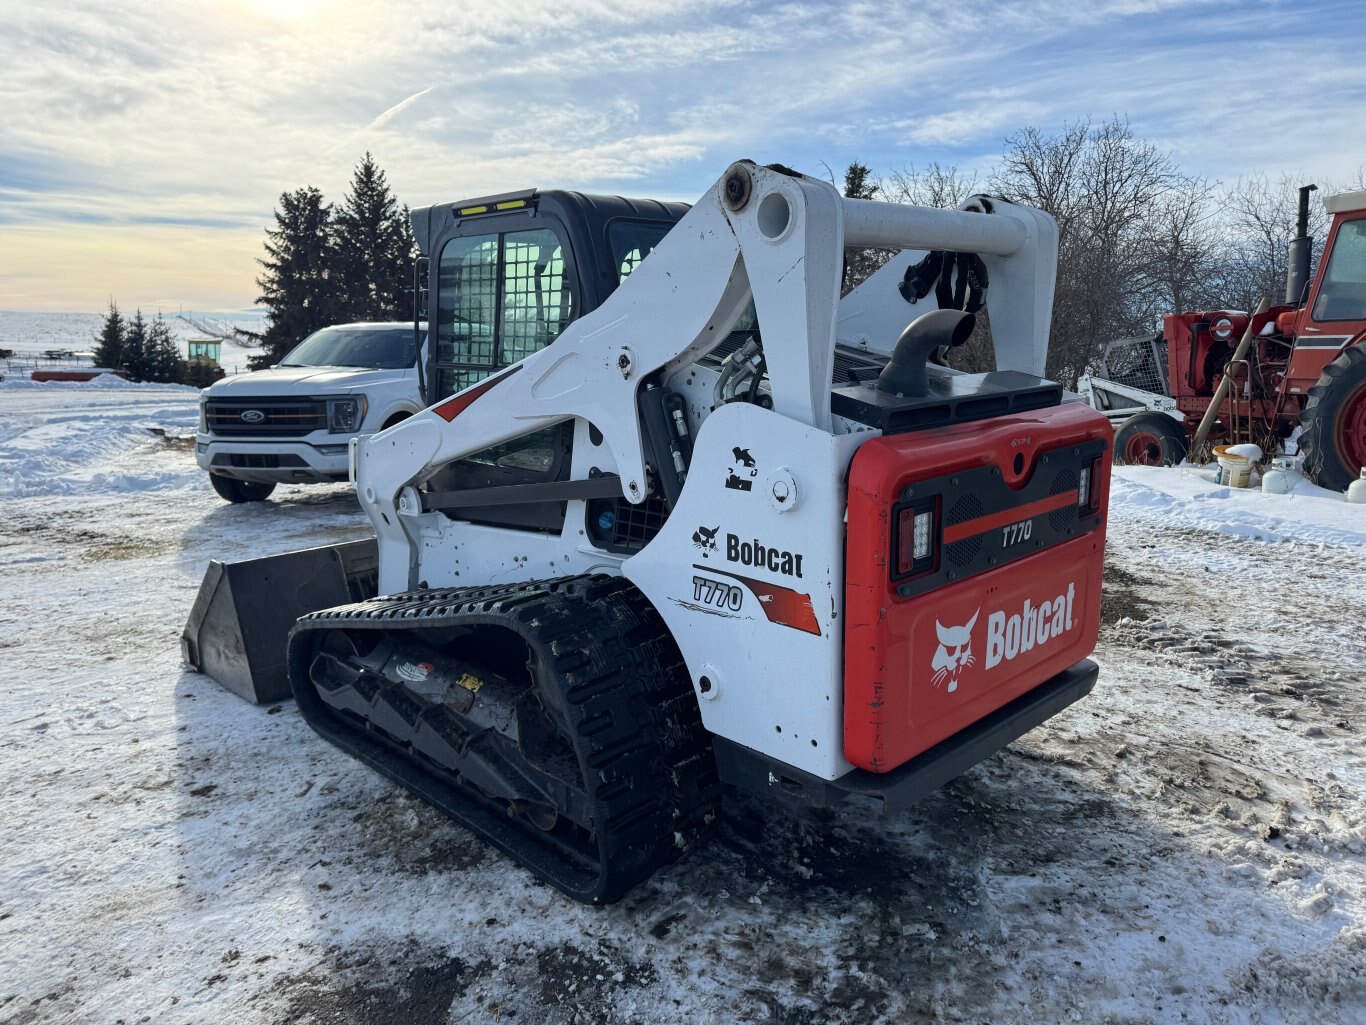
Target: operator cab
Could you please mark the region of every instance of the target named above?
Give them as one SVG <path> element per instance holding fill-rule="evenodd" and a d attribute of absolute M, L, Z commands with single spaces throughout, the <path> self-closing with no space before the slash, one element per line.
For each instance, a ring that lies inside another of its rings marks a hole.
<path fill-rule="evenodd" d="M 460 391 L 517 362 L 554 341 L 570 322 L 597 308 L 653 249 L 689 208 L 688 204 L 592 195 L 558 190 L 527 190 L 419 209 L 411 214 L 416 236 L 430 262 L 429 287 L 435 302 L 435 342 L 430 355 L 427 402 L 431 404 Z"/>

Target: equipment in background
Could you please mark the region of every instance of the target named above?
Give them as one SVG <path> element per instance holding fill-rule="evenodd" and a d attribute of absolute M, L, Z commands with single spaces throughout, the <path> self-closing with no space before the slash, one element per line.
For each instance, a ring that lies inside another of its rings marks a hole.
<path fill-rule="evenodd" d="M 218 339 L 187 340 L 186 383 L 196 387 L 204 388 L 225 377 L 226 373 L 220 362 L 222 341 Z"/>
<path fill-rule="evenodd" d="M 1298 440 L 1305 471 L 1323 487 L 1343 491 L 1366 464 L 1366 191 L 1327 196 L 1323 204 L 1332 218 L 1324 251 L 1312 280 L 1309 273 L 1313 239 L 1307 234 L 1310 185 L 1300 188 L 1297 237 L 1291 242 L 1285 301 L 1252 314 L 1227 309 L 1166 315 L 1161 335 L 1150 339 L 1126 339 L 1110 344 L 1095 374 L 1080 380 L 1078 391 L 1117 425 L 1114 458 L 1128 464 L 1167 465 L 1181 462 L 1203 416 L 1212 411 L 1210 444 L 1228 445 L 1250 442 L 1273 454 L 1299 425 L 1304 429 Z M 1249 342 L 1245 351 L 1238 353 L 1239 339 Z"/>
<path fill-rule="evenodd" d="M 428 266 L 427 410 L 351 444 L 351 478 L 375 529 L 378 564 L 315 552 L 210 568 L 186 636 L 187 660 L 259 701 L 284 667 L 301 713 L 320 735 L 436 806 L 575 900 L 609 902 L 706 839 L 728 784 L 816 808 L 856 795 L 895 810 L 917 800 L 1090 692 L 1095 682 L 1111 441 L 1109 422 L 1044 378 L 1058 239 L 1047 214 L 979 196 L 959 210 L 934 210 L 844 198 L 828 182 L 741 160 L 693 206 L 555 191 L 524 191 L 415 210 L 412 224 Z M 980 304 L 988 307 L 998 370 L 973 376 L 928 363 L 931 355 L 966 338 Z M 928 251 L 942 253 L 931 286 L 951 267 L 964 288 L 940 310 L 928 290 L 900 288 Z M 895 249 L 901 254 L 841 299 L 844 247 Z M 246 620 L 264 602 L 279 614 Z"/>

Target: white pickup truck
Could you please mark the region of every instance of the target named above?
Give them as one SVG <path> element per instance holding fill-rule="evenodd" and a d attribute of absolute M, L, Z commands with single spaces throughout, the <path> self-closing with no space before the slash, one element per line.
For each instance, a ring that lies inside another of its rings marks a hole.
<path fill-rule="evenodd" d="M 208 472 L 215 491 L 233 503 L 265 500 L 279 483 L 315 483 L 347 480 L 349 440 L 393 425 L 422 409 L 417 337 L 425 338 L 425 327 L 416 332 L 410 323 L 355 323 L 324 328 L 308 336 L 273 368 L 223 379 L 202 392 L 196 448 L 197 465 Z"/>

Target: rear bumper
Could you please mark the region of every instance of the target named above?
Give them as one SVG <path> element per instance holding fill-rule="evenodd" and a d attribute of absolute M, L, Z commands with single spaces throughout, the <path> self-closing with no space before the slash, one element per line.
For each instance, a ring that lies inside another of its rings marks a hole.
<path fill-rule="evenodd" d="M 772 794 L 813 807 L 830 807 L 849 797 L 858 796 L 879 801 L 887 812 L 907 808 L 1091 692 L 1097 681 L 1099 666 L 1086 658 L 888 773 L 875 773 L 858 768 L 835 780 L 824 780 L 784 764 L 721 737 L 712 737 L 721 780 L 748 790 Z"/>

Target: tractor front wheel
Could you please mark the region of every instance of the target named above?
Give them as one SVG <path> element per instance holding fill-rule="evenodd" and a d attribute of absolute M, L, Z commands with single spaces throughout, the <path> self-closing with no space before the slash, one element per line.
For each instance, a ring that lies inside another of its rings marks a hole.
<path fill-rule="evenodd" d="M 1168 466 L 1180 464 L 1187 455 L 1187 436 L 1181 425 L 1171 417 L 1159 412 L 1145 411 L 1128 418 L 1116 431 L 1113 454 L 1115 464 L 1126 465 Z"/>
<path fill-rule="evenodd" d="M 1304 458 L 1304 466 L 1320 486 L 1337 491 L 1344 491 L 1366 465 L 1366 342 L 1346 350 L 1325 367 L 1317 383 L 1309 389 L 1307 403 L 1299 418 L 1303 429 L 1299 442 Z"/>

